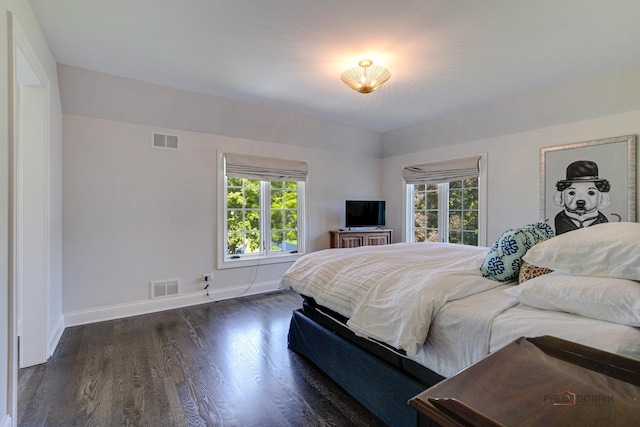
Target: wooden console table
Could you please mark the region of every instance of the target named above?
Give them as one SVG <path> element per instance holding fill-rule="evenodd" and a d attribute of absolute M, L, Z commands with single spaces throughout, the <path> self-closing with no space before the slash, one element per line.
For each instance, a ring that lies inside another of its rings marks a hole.
<path fill-rule="evenodd" d="M 409 404 L 418 411 L 418 426 L 617 426 L 640 425 L 640 362 L 617 355 L 549 336 L 534 338 L 521 338 L 457 374 L 428 389 L 410 400 Z"/>
<path fill-rule="evenodd" d="M 388 229 L 380 229 L 378 230 L 355 230 L 351 231 L 347 230 L 330 231 L 330 248 L 350 248 L 364 246 L 392 244 L 392 230 Z"/>

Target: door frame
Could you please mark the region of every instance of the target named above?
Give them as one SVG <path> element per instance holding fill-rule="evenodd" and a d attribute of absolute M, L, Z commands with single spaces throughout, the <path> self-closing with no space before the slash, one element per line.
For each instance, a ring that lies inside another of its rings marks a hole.
<path fill-rule="evenodd" d="M 50 333 L 49 316 L 51 267 L 50 206 L 50 85 L 48 77 L 28 39 L 12 12 L 7 11 L 8 36 L 8 77 L 9 119 L 8 127 L 9 155 L 9 296 L 8 348 L 9 352 L 8 409 L 12 424 L 17 425 L 17 411 L 18 369 L 20 357 L 18 353 L 18 317 L 35 316 L 38 340 L 36 360 L 43 364 L 51 355 L 52 351 L 49 344 Z M 35 97 L 44 105 L 39 105 L 43 113 L 38 126 L 41 126 L 41 151 L 37 153 L 42 156 L 42 182 L 38 183 L 38 197 L 42 197 L 42 234 L 41 238 L 43 279 L 33 291 L 41 292 L 42 299 L 36 304 L 21 304 L 20 297 L 22 284 L 23 259 L 22 255 L 23 245 L 21 229 L 23 222 L 22 196 L 25 188 L 21 178 L 24 162 L 31 160 L 23 155 L 22 125 L 24 121 L 21 112 L 20 100 L 22 71 L 18 68 L 19 54 L 23 56 L 36 79 L 43 92 Z"/>

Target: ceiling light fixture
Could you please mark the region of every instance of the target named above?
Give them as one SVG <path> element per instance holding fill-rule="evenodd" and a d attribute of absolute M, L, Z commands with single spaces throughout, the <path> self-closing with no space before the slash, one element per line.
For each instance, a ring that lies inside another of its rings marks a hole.
<path fill-rule="evenodd" d="M 366 59 L 360 61 L 356 67 L 347 70 L 341 75 L 341 79 L 347 86 L 360 93 L 371 93 L 377 89 L 391 77 L 391 73 L 384 67 L 373 65 L 373 61 Z"/>

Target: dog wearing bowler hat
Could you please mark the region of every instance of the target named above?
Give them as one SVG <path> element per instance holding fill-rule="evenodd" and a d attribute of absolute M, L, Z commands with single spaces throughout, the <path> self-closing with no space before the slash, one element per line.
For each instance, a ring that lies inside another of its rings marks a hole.
<path fill-rule="evenodd" d="M 610 185 L 608 181 L 598 176 L 598 166 L 594 161 L 580 160 L 572 163 L 566 168 L 566 179 L 558 181 L 555 186 L 557 190 L 554 196 L 554 203 L 558 206 L 563 207 L 562 211 L 556 215 L 555 220 L 556 235 L 593 225 L 608 222 L 606 216 L 599 211 L 610 206 L 611 202 L 609 193 Z"/>

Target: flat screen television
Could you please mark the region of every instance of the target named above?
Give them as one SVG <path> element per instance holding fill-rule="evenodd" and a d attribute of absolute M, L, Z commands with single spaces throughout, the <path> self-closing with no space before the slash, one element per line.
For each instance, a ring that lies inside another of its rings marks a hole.
<path fill-rule="evenodd" d="M 345 225 L 347 228 L 356 227 L 380 227 L 385 225 L 385 201 L 373 201 L 351 200 L 347 200 L 345 207 Z"/>

